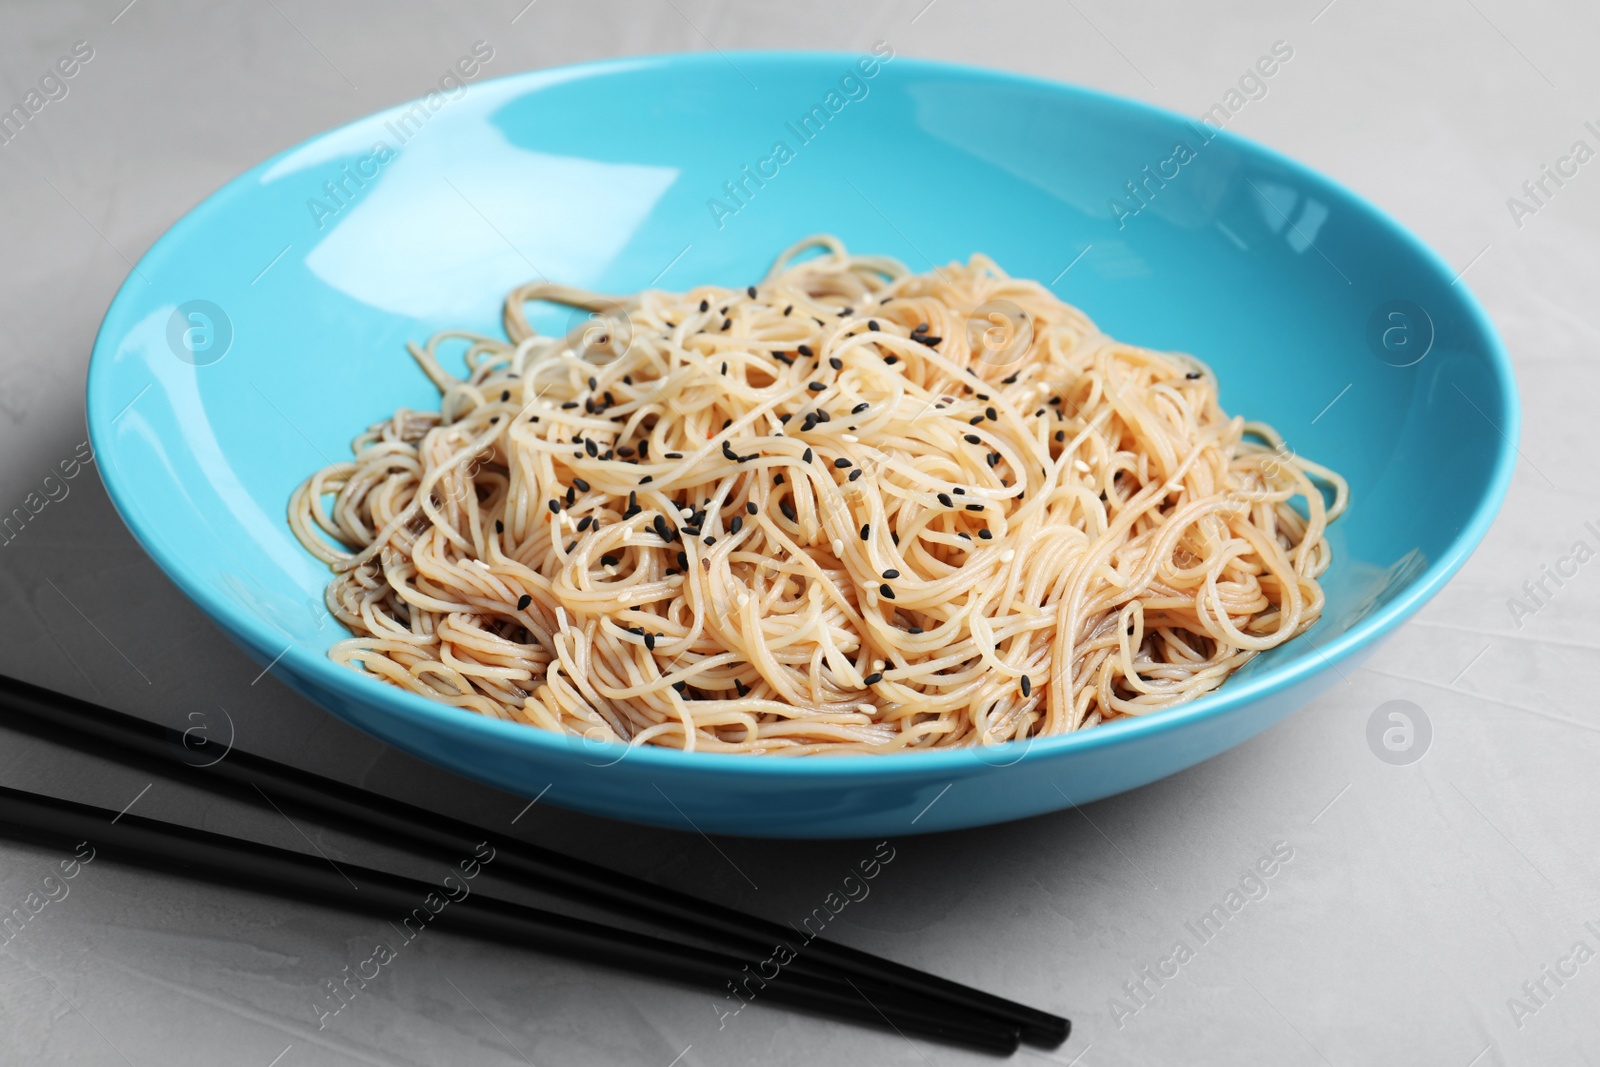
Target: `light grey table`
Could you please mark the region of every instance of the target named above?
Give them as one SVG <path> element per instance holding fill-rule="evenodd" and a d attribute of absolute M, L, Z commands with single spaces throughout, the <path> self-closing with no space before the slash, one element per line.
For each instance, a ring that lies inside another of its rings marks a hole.
<path fill-rule="evenodd" d="M 1600 669 L 1600 562 L 1586 562 L 1525 618 L 1508 604 L 1581 541 L 1600 549 L 1600 495 L 1594 483 L 1600 160 L 1532 203 L 1521 188 L 1583 141 L 1600 149 L 1593 6 L 1502 0 L 1295 0 L 1267 11 L 1232 0 L 1164 5 L 926 0 L 736 4 L 691 0 L 474 0 L 460 5 L 159 1 L 12 2 L 0 9 L 0 108 L 19 101 L 81 40 L 94 54 L 0 153 L 0 510 L 19 504 L 85 439 L 81 389 L 97 321 L 134 259 L 200 198 L 251 164 L 318 131 L 424 92 L 476 40 L 494 46 L 493 74 L 629 53 L 712 48 L 865 48 L 884 38 L 901 53 L 966 61 L 1084 83 L 1200 115 L 1280 40 L 1295 54 L 1229 126 L 1310 163 L 1368 196 L 1437 247 L 1488 305 L 1516 360 L 1527 420 L 1511 499 L 1480 552 L 1435 602 L 1325 697 L 1257 740 L 1173 779 L 1087 808 L 980 831 L 905 839 L 868 899 L 839 916 L 839 935 L 866 948 L 1072 1015 L 1077 1029 L 1059 1053 L 1018 1057 L 1064 1064 L 1581 1064 L 1600 1060 L 1600 826 L 1594 673 Z M 177 1065 L 845 1063 L 956 1064 L 980 1057 L 759 1006 L 720 1022 L 712 997 L 434 932 L 418 939 L 319 1030 L 319 984 L 369 955 L 382 923 L 93 862 L 0 948 L 0 1062 Z M 491 825 L 507 825 L 525 803 L 405 758 L 301 701 L 239 653 L 142 556 L 89 472 L 0 550 L 0 670 L 174 725 L 226 708 L 244 747 Z M 538 805 L 516 824 L 525 836 L 780 919 L 809 911 L 871 844 L 719 841 L 616 824 Z M 5 734 L 0 782 L 234 833 L 361 863 L 392 861 L 375 850 L 196 795 Z M 1390 700 L 1411 701 L 1432 726 L 1424 756 L 1405 766 L 1381 760 L 1366 738 L 1369 717 Z M 0 915 L 41 893 L 61 856 L 0 843 Z M 1252 897 L 1208 940 L 1189 928 L 1236 889 Z M 1259 882 L 1244 877 L 1273 848 L 1290 857 Z"/>

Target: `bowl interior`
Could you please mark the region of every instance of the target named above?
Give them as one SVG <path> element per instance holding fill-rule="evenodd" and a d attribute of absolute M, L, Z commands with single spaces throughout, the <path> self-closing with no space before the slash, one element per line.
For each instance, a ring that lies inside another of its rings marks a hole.
<path fill-rule="evenodd" d="M 624 61 L 502 78 L 383 113 L 315 138 L 242 175 L 178 224 L 142 261 L 108 313 L 91 367 L 88 411 L 101 471 L 125 520 L 168 573 L 237 639 L 343 691 L 380 684 L 324 660 L 343 632 L 322 610 L 326 569 L 299 546 L 284 521 L 288 495 L 314 468 L 349 457 L 350 439 L 400 406 L 435 407 L 437 395 L 402 347 L 448 326 L 496 333 L 503 292 L 533 277 L 616 292 L 757 280 L 778 251 L 808 232 L 835 232 L 854 250 L 895 255 L 916 271 L 985 251 L 1013 275 L 1037 277 L 1121 339 L 1195 354 L 1216 369 L 1229 412 L 1273 423 L 1296 451 L 1348 477 L 1354 504 L 1331 531 L 1337 559 L 1325 579 L 1328 609 L 1310 636 L 1257 658 L 1223 690 L 1253 691 L 1353 648 L 1396 621 L 1463 562 L 1502 496 L 1517 428 L 1514 395 L 1503 354 L 1475 302 L 1427 249 L 1344 189 L 1267 150 L 1167 113 L 1077 88 L 903 58 L 777 54 L 706 55 Z M 388 689 L 382 700 L 422 702 Z M 494 725 L 461 715 L 466 730 Z"/>

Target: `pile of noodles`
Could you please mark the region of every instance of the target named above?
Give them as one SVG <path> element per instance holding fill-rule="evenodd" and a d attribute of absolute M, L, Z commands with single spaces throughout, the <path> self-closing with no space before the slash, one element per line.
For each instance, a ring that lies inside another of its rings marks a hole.
<path fill-rule="evenodd" d="M 401 410 L 355 439 L 353 460 L 319 470 L 293 494 L 289 521 L 304 544 L 334 569 L 326 603 L 353 635 L 330 654 L 393 684 L 467 710 L 575 735 L 714 752 L 855 753 L 972 746 L 1066 732 L 1190 700 L 1216 688 L 1249 658 L 1305 632 L 1324 606 L 1317 578 L 1331 561 L 1325 529 L 1348 499 L 1342 478 L 1290 452 L 1271 429 L 1223 413 L 1212 373 L 1196 360 L 1115 341 L 1037 282 L 1009 277 L 984 256 L 919 275 L 888 258 L 850 255 L 835 239 L 818 236 L 789 249 L 759 285 L 608 297 L 541 282 L 510 293 L 503 318 L 509 341 L 450 331 L 411 351 L 442 393 L 439 411 Z M 531 300 L 591 309 L 594 318 L 561 337 L 536 334 L 524 314 Z M 465 343 L 468 376 L 461 381 L 441 369 L 441 346 Z"/>

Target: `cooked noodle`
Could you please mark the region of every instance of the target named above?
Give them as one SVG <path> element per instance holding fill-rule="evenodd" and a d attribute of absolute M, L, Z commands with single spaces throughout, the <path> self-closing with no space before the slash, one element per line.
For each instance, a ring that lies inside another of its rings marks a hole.
<path fill-rule="evenodd" d="M 540 282 L 512 291 L 505 306 L 506 341 L 452 330 L 411 351 L 442 393 L 440 412 L 401 410 L 355 439 L 355 459 L 317 472 L 293 494 L 289 521 L 307 548 L 333 567 L 328 608 L 356 636 L 335 644 L 330 656 L 403 688 L 471 711 L 575 735 L 714 752 L 849 753 L 960 747 L 1062 733 L 1184 702 L 1215 689 L 1251 657 L 1307 630 L 1324 607 L 1318 579 L 1331 561 L 1325 527 L 1346 505 L 1343 478 L 1290 452 L 1272 428 L 1223 413 L 1212 373 L 1196 360 L 1116 342 L 1037 282 L 1008 277 L 984 255 L 919 276 L 889 258 L 849 255 L 836 239 L 819 236 L 788 249 L 758 286 L 612 298 Z M 530 300 L 591 309 L 598 317 L 565 336 L 540 336 L 524 317 Z M 441 347 L 464 341 L 468 376 L 460 381 L 441 368 Z"/>

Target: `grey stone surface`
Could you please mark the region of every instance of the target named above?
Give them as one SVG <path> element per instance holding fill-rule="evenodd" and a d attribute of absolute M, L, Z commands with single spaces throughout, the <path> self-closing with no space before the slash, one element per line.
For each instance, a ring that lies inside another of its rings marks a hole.
<path fill-rule="evenodd" d="M 1188 773 L 1090 808 L 979 831 L 905 839 L 868 899 L 838 917 L 839 936 L 869 949 L 1072 1015 L 1077 1030 L 1058 1053 L 1018 1057 L 1064 1064 L 1581 1064 L 1600 1054 L 1600 921 L 1594 673 L 1600 666 L 1600 563 L 1585 564 L 1532 616 L 1515 620 L 1506 602 L 1600 523 L 1594 472 L 1600 163 L 1586 164 L 1534 213 L 1514 218 L 1506 201 L 1581 138 L 1595 148 L 1597 9 L 1572 2 L 1303 0 L 1281 5 L 938 0 L 745 4 L 675 0 L 351 4 L 31 1 L 0 6 L 0 105 L 18 100 L 80 39 L 95 56 L 0 156 L 0 502 L 9 511 L 84 440 L 82 382 L 98 319 L 135 258 L 200 198 L 253 163 L 328 127 L 422 93 L 476 39 L 494 44 L 494 74 L 615 55 L 710 48 L 862 48 L 886 38 L 903 54 L 961 60 L 1079 82 L 1197 114 L 1216 102 L 1275 40 L 1289 41 L 1296 56 L 1231 125 L 1348 183 L 1410 226 L 1460 269 L 1488 306 L 1515 357 L 1528 421 L 1509 504 L 1478 554 L 1434 603 L 1325 697 L 1264 736 Z M 0 1062 L 163 1065 L 516 1064 L 962 1063 L 977 1056 L 755 1005 L 722 1025 L 707 995 L 431 932 L 409 946 L 342 1012 L 317 1029 L 317 983 L 369 955 L 382 923 L 92 862 L 0 952 Z M 82 475 L 0 553 L 0 670 L 172 724 L 225 707 L 244 747 L 492 825 L 507 825 L 524 802 L 431 769 L 356 733 L 264 678 L 155 570 L 120 524 L 94 475 Z M 808 911 L 872 844 L 719 841 L 610 823 L 539 805 L 516 825 L 525 836 L 780 919 Z M 0 782 L 141 812 L 306 850 L 306 838 L 281 819 L 229 806 L 83 757 L 4 733 Z M 1421 709 L 1433 727 L 1428 752 L 1408 766 L 1378 758 L 1366 739 L 1372 713 L 1397 699 Z M 62 857 L 0 842 L 0 912 L 23 903 Z M 1188 930 L 1274 847 L 1288 854 L 1219 933 L 1203 943 Z M 380 851 L 306 828 L 322 850 L 354 863 L 386 861 Z M 1181 938 L 1193 955 L 1163 964 Z M 1123 989 L 1144 981 L 1145 1004 Z"/>

